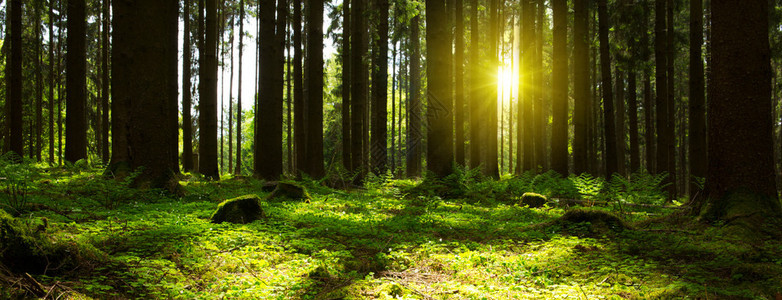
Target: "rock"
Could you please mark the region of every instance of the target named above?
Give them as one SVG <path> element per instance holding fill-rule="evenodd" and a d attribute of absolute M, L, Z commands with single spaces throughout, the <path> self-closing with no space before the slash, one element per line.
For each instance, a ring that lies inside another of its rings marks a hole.
<path fill-rule="evenodd" d="M 217 209 L 211 217 L 211 221 L 218 224 L 224 222 L 243 224 L 251 223 L 253 221 L 265 219 L 265 214 L 261 206 L 261 199 L 256 195 L 246 195 L 226 200 L 219 204 Z"/>
<path fill-rule="evenodd" d="M 311 197 L 304 187 L 300 186 L 296 184 L 284 182 L 278 182 L 275 189 L 273 190 L 271 194 L 266 197 L 267 200 L 271 200 L 279 198 L 286 198 L 292 200 L 303 200 L 309 203 Z"/>
<path fill-rule="evenodd" d="M 542 207 L 547 203 L 548 199 L 543 195 L 535 193 L 527 192 L 522 195 L 520 206 L 527 206 L 530 208 L 538 208 Z"/>
<path fill-rule="evenodd" d="M 591 233 L 604 233 L 610 231 L 616 232 L 631 228 L 630 226 L 618 217 L 610 213 L 596 210 L 579 209 L 575 209 L 567 212 L 561 217 L 553 222 L 566 228 L 574 226 L 576 224 L 584 224 L 580 230 L 586 230 Z"/>
<path fill-rule="evenodd" d="M 268 182 L 264 182 L 261 188 L 262 191 L 265 192 L 270 192 L 274 191 L 279 183 L 278 181 L 266 181 Z"/>

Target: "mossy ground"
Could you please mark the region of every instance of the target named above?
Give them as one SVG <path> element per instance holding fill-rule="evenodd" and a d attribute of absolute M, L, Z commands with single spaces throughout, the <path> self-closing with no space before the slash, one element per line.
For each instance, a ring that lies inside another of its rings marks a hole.
<path fill-rule="evenodd" d="M 476 189 L 525 185 L 505 181 L 468 183 L 465 198 L 443 199 L 435 195 L 410 195 L 417 182 L 408 180 L 379 180 L 367 184 L 367 189 L 344 191 L 325 188 L 312 182 L 303 182 L 312 195 L 311 201 L 274 201 L 262 203 L 267 219 L 247 224 L 214 224 L 208 219 L 222 200 L 252 193 L 263 197 L 269 192 L 262 192 L 263 182 L 248 178 L 207 182 L 192 178 L 181 181 L 186 196 L 174 196 L 164 191 L 131 189 L 101 176 L 98 170 L 47 169 L 31 182 L 29 208 L 18 220 L 32 224 L 44 217 L 48 219 L 47 237 L 56 242 L 70 241 L 106 254 L 107 260 L 87 271 L 32 276 L 43 286 L 70 298 L 247 299 L 636 299 L 667 298 L 714 299 L 725 298 L 773 298 L 782 296 L 782 242 L 775 240 L 742 240 L 722 235 L 719 224 L 704 225 L 687 216 L 670 214 L 669 210 L 647 208 L 643 211 L 597 207 L 591 209 L 611 212 L 628 224 L 629 229 L 611 230 L 611 226 L 557 221 L 567 210 L 549 207 L 533 209 L 518 206 L 515 197 L 493 193 L 473 193 Z M 0 296 L 22 291 L 7 282 L 1 286 Z"/>

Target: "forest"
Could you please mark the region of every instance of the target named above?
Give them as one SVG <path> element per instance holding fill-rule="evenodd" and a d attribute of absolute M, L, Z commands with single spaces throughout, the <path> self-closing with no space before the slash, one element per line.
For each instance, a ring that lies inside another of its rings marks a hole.
<path fill-rule="evenodd" d="M 782 299 L 782 59 L 782 0 L 361 0 L 0 0 L 0 292 L 1 299 L 736 299 Z"/>

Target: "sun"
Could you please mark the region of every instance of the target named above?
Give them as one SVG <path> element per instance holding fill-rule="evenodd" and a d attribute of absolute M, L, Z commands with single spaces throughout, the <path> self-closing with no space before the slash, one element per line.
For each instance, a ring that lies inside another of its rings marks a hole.
<path fill-rule="evenodd" d="M 513 68 L 510 64 L 498 66 L 497 73 L 497 87 L 498 103 L 509 103 L 514 97 L 511 95 L 515 94 L 517 83 L 516 76 L 514 76 Z"/>

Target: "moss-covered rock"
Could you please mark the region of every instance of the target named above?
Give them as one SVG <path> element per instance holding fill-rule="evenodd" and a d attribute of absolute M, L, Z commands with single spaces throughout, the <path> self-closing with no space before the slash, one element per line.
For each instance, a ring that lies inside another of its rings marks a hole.
<path fill-rule="evenodd" d="M 221 223 L 226 222 L 244 224 L 253 222 L 253 221 L 265 219 L 265 214 L 261 205 L 261 199 L 256 195 L 245 195 L 235 198 L 226 200 L 219 204 L 217 210 L 212 215 L 210 220 L 214 223 Z"/>
<path fill-rule="evenodd" d="M 521 199 L 520 206 L 528 206 L 531 208 L 537 208 L 542 207 L 547 203 L 548 199 L 543 195 L 535 193 L 528 192 L 523 194 Z"/>
<path fill-rule="evenodd" d="M 631 228 L 628 224 L 613 214 L 604 211 L 581 209 L 575 209 L 567 212 L 561 217 L 555 220 L 553 224 L 558 225 L 567 230 L 582 231 L 580 232 L 573 232 L 578 234 L 595 235 L 599 235 L 610 232 L 618 232 Z"/>
<path fill-rule="evenodd" d="M 278 182 L 274 190 L 265 198 L 268 200 L 281 199 L 279 198 L 294 200 L 301 200 L 309 202 L 311 199 L 311 197 L 304 187 L 293 183 L 282 182 Z"/>

